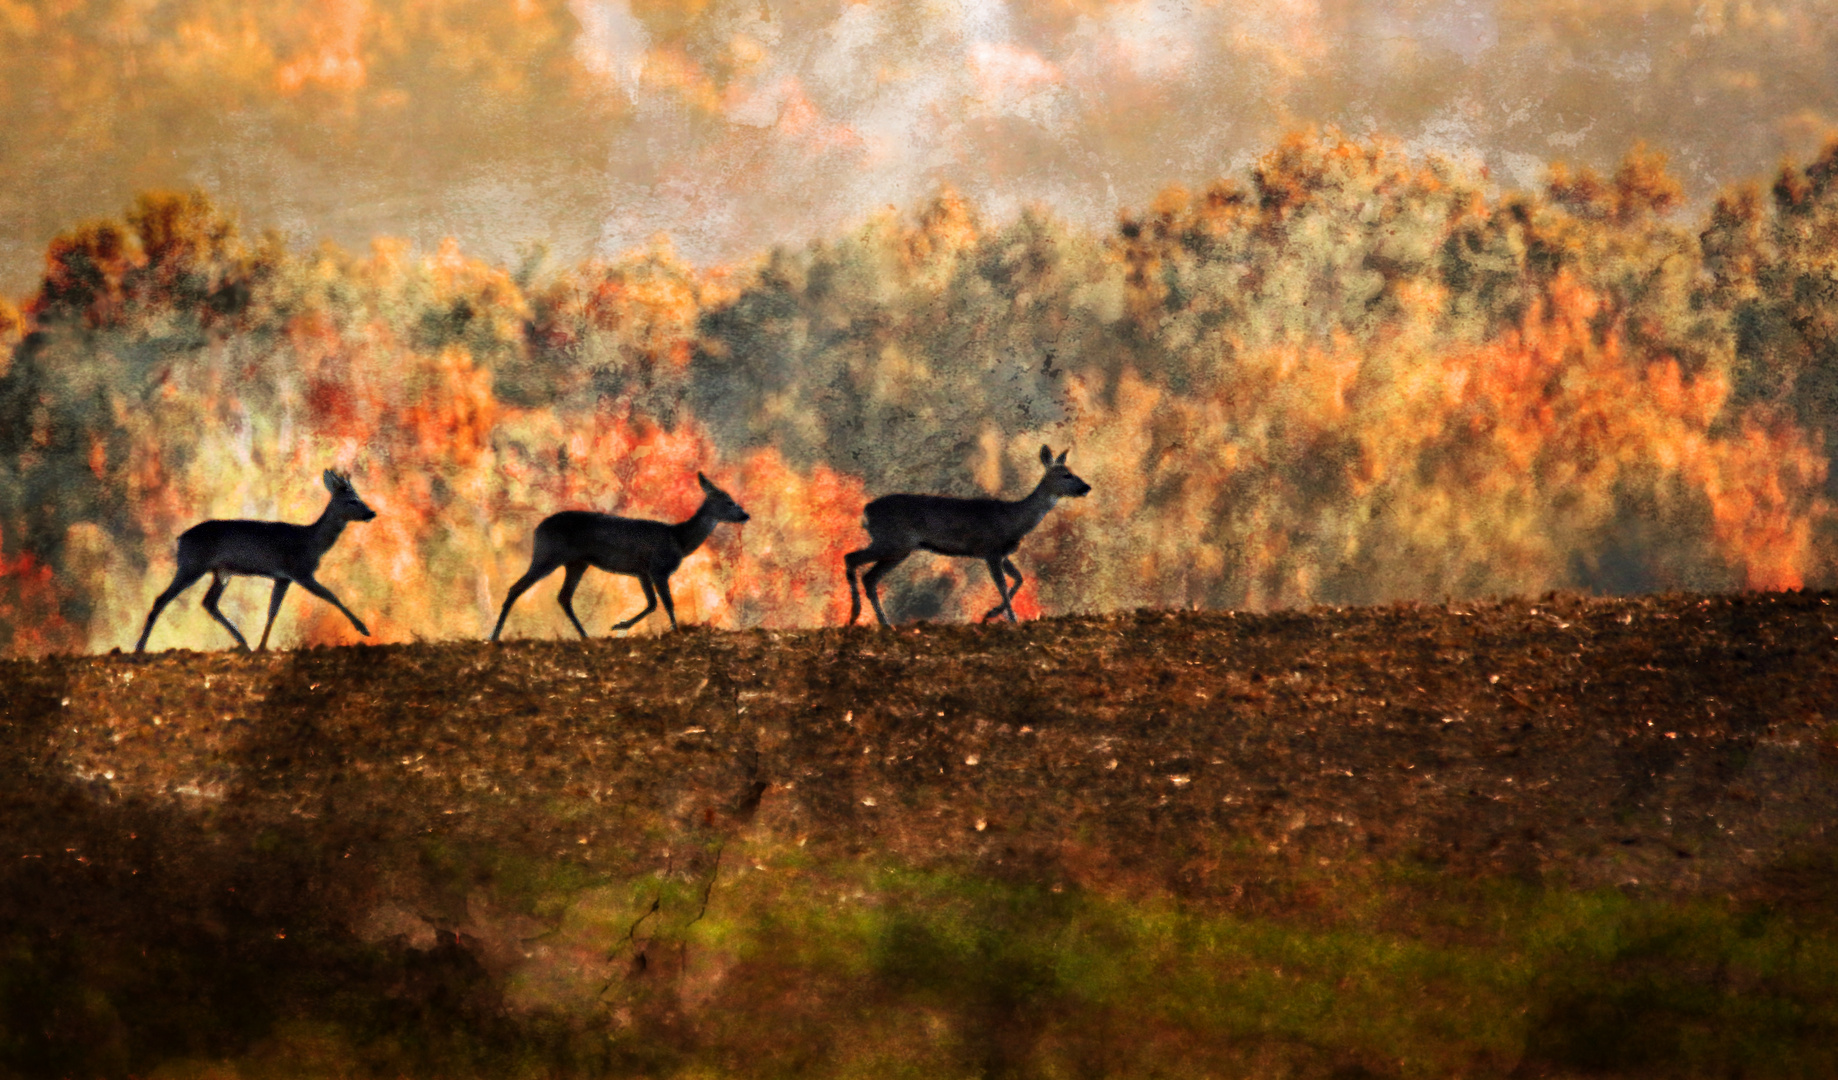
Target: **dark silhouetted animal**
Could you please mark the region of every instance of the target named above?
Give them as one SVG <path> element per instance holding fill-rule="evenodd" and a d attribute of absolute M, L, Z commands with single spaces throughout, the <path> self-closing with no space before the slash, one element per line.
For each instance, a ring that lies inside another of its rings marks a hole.
<path fill-rule="evenodd" d="M 208 572 L 213 579 L 202 605 L 213 618 L 227 628 L 241 647 L 248 650 L 247 641 L 217 606 L 230 578 L 239 575 L 271 578 L 275 581 L 264 629 L 257 649 L 264 649 L 275 618 L 290 584 L 296 584 L 336 606 L 364 637 L 370 634 L 361 620 L 313 576 L 322 558 L 338 539 L 348 522 L 372 520 L 377 515 L 356 493 L 347 476 L 326 469 L 322 479 L 332 497 L 319 518 L 309 525 L 247 520 L 207 520 L 185 531 L 177 541 L 177 570 L 171 584 L 156 598 L 134 651 L 142 653 L 157 617 L 168 603 Z"/>
<path fill-rule="evenodd" d="M 683 560 L 704 542 L 719 522 L 742 523 L 750 518 L 737 502 L 698 472 L 697 479 L 706 497 L 694 515 L 681 523 L 673 524 L 586 511 L 564 511 L 550 516 L 536 527 L 530 568 L 510 589 L 490 639 L 497 642 L 512 605 L 525 591 L 560 567 L 565 567 L 565 577 L 558 598 L 561 606 L 583 639 L 588 637 L 570 603 L 578 585 L 588 566 L 637 578 L 644 591 L 647 606 L 634 616 L 614 625 L 615 630 L 626 630 L 654 611 L 660 598 L 674 630 L 678 627 L 668 580 Z"/>
<path fill-rule="evenodd" d="M 845 555 L 845 569 L 851 592 L 850 625 L 859 617 L 861 603 L 855 573 L 863 564 L 873 564 L 860 579 L 881 625 L 891 625 L 878 598 L 877 583 L 915 550 L 984 559 L 1001 594 L 1001 602 L 983 615 L 983 622 L 1004 611 L 1011 622 L 1017 621 L 1011 602 L 1025 578 L 1009 558 L 1023 538 L 1035 528 L 1061 497 L 1083 497 L 1092 488 L 1065 466 L 1066 451 L 1055 458 L 1044 444 L 1039 455 L 1046 472 L 1032 493 L 1019 501 L 906 494 L 888 495 L 866 504 L 863 523 L 872 540 L 868 547 Z M 1014 578 L 1014 588 L 1007 587 L 1007 576 Z"/>

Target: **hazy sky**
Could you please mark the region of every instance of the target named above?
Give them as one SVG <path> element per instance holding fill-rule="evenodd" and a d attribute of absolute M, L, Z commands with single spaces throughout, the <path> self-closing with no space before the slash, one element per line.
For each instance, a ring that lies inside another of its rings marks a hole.
<path fill-rule="evenodd" d="M 1693 197 L 1809 153 L 1838 123 L 1838 0 L 1129 0 L 867 0 L 265 0 L 0 1 L 0 290 L 18 297 L 32 288 L 49 237 L 87 217 L 118 214 L 141 189 L 201 186 L 240 213 L 248 229 L 276 228 L 301 247 L 328 239 L 359 250 L 376 234 L 404 236 L 427 248 L 452 234 L 470 251 L 508 263 L 541 240 L 557 261 L 620 252 L 663 230 L 695 261 L 740 259 L 769 245 L 833 233 L 885 205 L 906 208 L 947 182 L 997 218 L 1035 201 L 1077 221 L 1103 225 L 1169 183 L 1199 184 L 1241 168 L 1289 128 L 1328 124 L 1482 162 L 1502 186 L 1534 185 L 1556 157 L 1608 167 L 1638 138 L 1667 151 Z"/>

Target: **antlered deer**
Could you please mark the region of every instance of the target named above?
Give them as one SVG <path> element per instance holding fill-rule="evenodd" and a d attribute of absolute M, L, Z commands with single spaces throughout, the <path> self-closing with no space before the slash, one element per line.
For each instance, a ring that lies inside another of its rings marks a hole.
<path fill-rule="evenodd" d="M 564 511 L 546 518 L 535 530 L 533 557 L 528 571 L 511 586 L 490 640 L 497 642 L 512 605 L 525 591 L 560 567 L 566 570 L 558 601 L 583 639 L 589 637 L 572 608 L 572 596 L 589 565 L 610 573 L 637 577 L 648 603 L 639 613 L 613 626 L 616 631 L 628 629 L 654 611 L 660 598 L 674 630 L 678 628 L 668 580 L 683 560 L 704 542 L 719 522 L 743 523 L 750 517 L 731 497 L 698 473 L 697 478 L 706 498 L 690 519 L 673 524 L 586 511 Z"/>
<path fill-rule="evenodd" d="M 1018 501 L 905 494 L 888 495 L 866 504 L 864 525 L 872 540 L 868 547 L 845 555 L 846 574 L 851 592 L 850 625 L 856 621 L 861 608 L 856 576 L 858 566 L 873 563 L 860 580 L 881 624 L 891 626 L 878 599 L 877 581 L 917 549 L 945 555 L 984 559 L 1003 599 L 983 616 L 983 622 L 1004 611 L 1011 622 L 1017 621 L 1011 602 L 1025 578 L 1009 558 L 1026 535 L 1035 528 L 1060 497 L 1083 497 L 1092 487 L 1067 469 L 1064 450 L 1056 459 L 1044 444 L 1039 455 L 1046 472 L 1032 493 Z M 1007 576 L 1014 577 L 1014 589 L 1007 588 Z"/>
<path fill-rule="evenodd" d="M 143 652 L 156 619 L 167 604 L 208 572 L 213 579 L 202 605 L 215 620 L 225 626 L 243 649 L 249 649 L 246 640 L 217 607 L 230 578 L 237 575 L 266 577 L 274 580 L 266 623 L 257 649 L 264 649 L 275 618 L 289 585 L 294 583 L 336 606 L 364 637 L 370 634 L 361 620 L 313 576 L 323 556 L 337 540 L 348 522 L 372 520 L 377 514 L 357 495 L 347 475 L 326 469 L 322 479 L 332 497 L 319 518 L 309 525 L 247 520 L 207 520 L 185 531 L 177 541 L 177 571 L 169 587 L 156 598 L 134 652 Z"/>

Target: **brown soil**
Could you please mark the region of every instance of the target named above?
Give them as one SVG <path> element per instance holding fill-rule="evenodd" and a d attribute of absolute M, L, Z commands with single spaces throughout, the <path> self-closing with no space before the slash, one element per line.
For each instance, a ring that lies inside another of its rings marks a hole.
<path fill-rule="evenodd" d="M 1723 597 L 1587 598 L 1264 614 L 1146 612 L 1009 625 L 686 634 L 573 642 L 342 648 L 251 656 L 227 652 L 69 658 L 3 665 L 7 755 L 35 780 L 4 807 L 8 867 L 80 857 L 107 861 L 95 837 L 64 837 L 45 800 L 186 814 L 236 832 L 314 821 L 320 840 L 363 851 L 412 834 L 503 844 L 610 873 L 648 868 L 682 842 L 748 827 L 836 852 L 861 851 L 1084 885 L 1256 905 L 1260 898 L 1246 862 L 1412 857 L 1449 870 L 1690 891 L 1828 892 L 1826 828 L 1838 817 L 1838 619 L 1828 595 L 1796 593 Z M 112 856 L 132 863 L 134 847 L 115 838 Z"/>

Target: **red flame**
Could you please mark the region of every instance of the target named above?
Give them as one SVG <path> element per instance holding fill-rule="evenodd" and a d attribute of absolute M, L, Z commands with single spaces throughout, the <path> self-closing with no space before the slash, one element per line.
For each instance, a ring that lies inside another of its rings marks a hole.
<path fill-rule="evenodd" d="M 0 634 L 7 635 L 0 643 L 7 655 L 35 657 L 58 651 L 76 651 L 84 646 L 86 635 L 81 627 L 72 625 L 64 617 L 62 606 L 66 598 L 65 590 L 56 579 L 51 567 L 40 562 L 28 551 L 9 557 L 4 552 L 4 537 L 0 535 Z"/>

